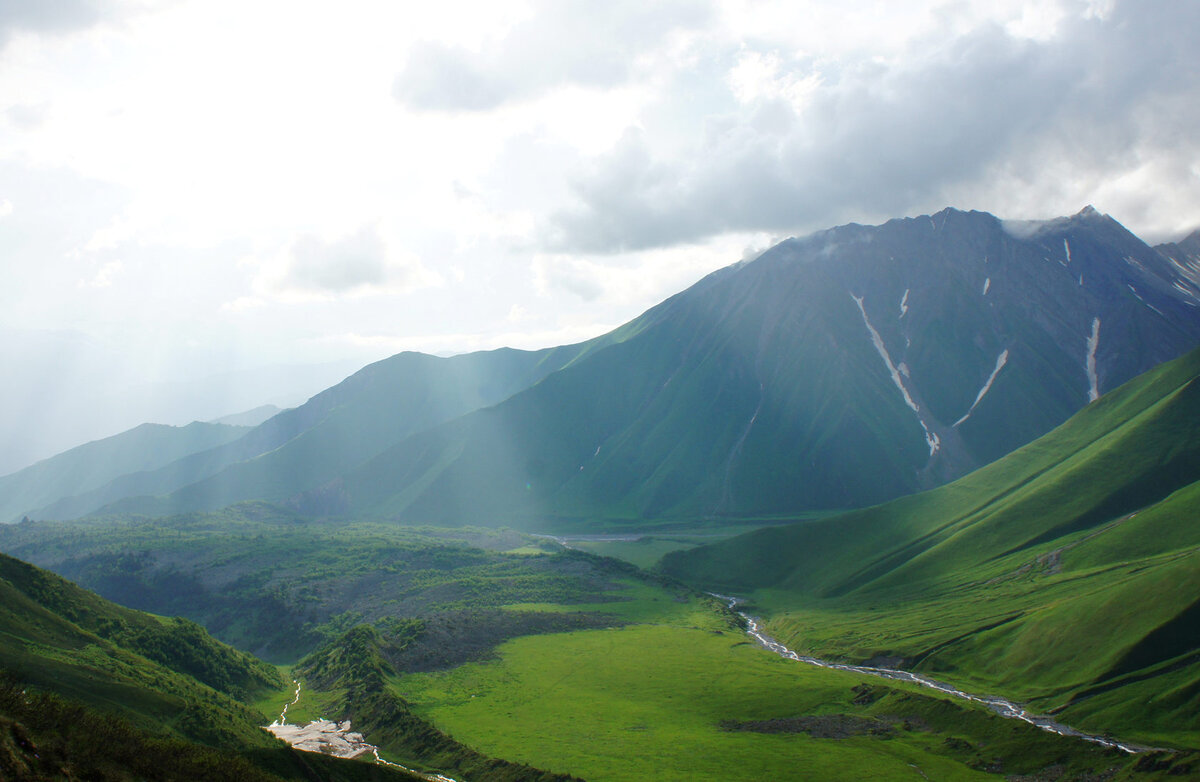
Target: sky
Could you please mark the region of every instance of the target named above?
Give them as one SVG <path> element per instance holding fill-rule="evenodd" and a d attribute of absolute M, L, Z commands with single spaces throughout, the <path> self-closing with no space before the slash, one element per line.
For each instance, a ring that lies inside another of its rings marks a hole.
<path fill-rule="evenodd" d="M 210 402 L 154 412 L 166 424 L 270 401 L 291 405 L 363 364 L 405 349 L 447 354 L 506 346 L 534 348 L 580 341 L 615 327 L 716 269 L 753 255 L 781 239 L 848 222 L 875 223 L 952 206 L 1016 218 L 1050 218 L 1094 204 L 1149 241 L 1175 240 L 1200 224 L 1200 3 L 1171 0 L 1006 0 L 625 2 L 618 0 L 463 2 L 200 0 L 3 0 L 0 13 L 0 360 L 7 366 L 0 440 L 53 419 L 70 441 L 123 425 L 97 410 L 186 385 Z M 207 393 L 233 384 L 240 393 Z"/>

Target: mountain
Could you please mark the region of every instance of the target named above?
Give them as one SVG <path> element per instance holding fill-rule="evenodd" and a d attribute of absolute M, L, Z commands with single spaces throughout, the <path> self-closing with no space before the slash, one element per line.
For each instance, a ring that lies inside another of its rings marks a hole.
<path fill-rule="evenodd" d="M 769 514 L 870 505 L 959 477 L 1052 429 L 1103 392 L 1200 342 L 1200 291 L 1175 265 L 1111 219 L 1089 208 L 1072 217 L 1033 223 L 1005 222 L 985 213 L 951 211 L 870 227 L 850 225 L 783 242 L 751 262 L 722 269 L 626 326 L 628 334 L 502 403 L 410 437 L 344 476 L 349 508 L 415 522 L 567 526 L 598 517 L 640 519 Z"/>
<path fill-rule="evenodd" d="M 276 416 L 236 442 L 38 509 L 38 518 L 68 518 L 97 512 L 150 514 L 215 509 L 240 500 L 267 499 L 309 514 L 356 514 L 435 524 L 507 524 L 529 529 L 604 527 L 702 517 L 752 517 L 864 506 L 946 483 L 1045 433 L 1104 392 L 1200 343 L 1200 288 L 1187 269 L 1090 207 L 1071 217 L 1039 222 L 1004 221 L 985 213 L 952 210 L 875 226 L 847 225 L 781 243 L 754 260 L 720 270 L 603 338 L 539 353 L 500 351 L 441 359 L 406 353 L 373 365 L 301 406 Z"/>
<path fill-rule="evenodd" d="M 155 469 L 124 474 L 97 488 L 60 495 L 53 501 L 25 507 L 20 511 L 41 518 L 75 518 L 126 498 L 142 498 L 126 505 L 147 512 L 220 507 L 244 499 L 283 499 L 326 482 L 411 433 L 499 401 L 564 365 L 586 349 L 584 345 L 530 352 L 506 349 L 445 358 L 406 352 L 370 365 L 297 407 L 280 412 L 235 441 L 190 455 Z M 178 496 L 165 500 L 152 499 L 182 489 Z"/>
<path fill-rule="evenodd" d="M 186 426 L 178 427 L 147 423 L 117 435 L 82 445 L 4 477 L 0 477 L 0 520 L 5 522 L 17 520 L 23 512 L 41 507 L 64 496 L 93 490 L 122 475 L 158 468 L 191 454 L 219 446 L 246 435 L 248 427 L 217 423 L 194 422 Z"/>
<path fill-rule="evenodd" d="M 223 416 L 213 420 L 208 423 L 252 427 L 260 424 L 282 411 L 282 409 L 272 404 L 265 404 L 244 412 Z"/>
<path fill-rule="evenodd" d="M 763 529 L 711 545 L 665 556 L 661 570 L 694 584 L 751 596 L 770 616 L 769 630 L 804 653 L 864 660 L 882 659 L 1031 702 L 1037 710 L 1061 713 L 1071 725 L 1196 747 L 1191 726 L 1200 703 L 1200 530 L 1194 522 L 1200 512 L 1200 354 L 1200 349 L 1158 368 L 1104 396 L 1052 432 L 991 465 L 939 489 L 817 521 Z"/>
<path fill-rule="evenodd" d="M 1177 274 L 1184 279 L 1192 286 L 1200 285 L 1200 229 L 1197 229 L 1178 243 L 1166 243 L 1158 245 L 1154 248 L 1170 262 Z"/>

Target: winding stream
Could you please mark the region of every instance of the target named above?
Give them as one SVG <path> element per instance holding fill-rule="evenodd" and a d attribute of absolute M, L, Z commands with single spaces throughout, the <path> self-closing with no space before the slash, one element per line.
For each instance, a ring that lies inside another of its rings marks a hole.
<path fill-rule="evenodd" d="M 746 621 L 746 632 L 761 646 L 785 658 L 825 668 L 846 671 L 888 679 L 913 683 L 965 700 L 981 704 L 1002 717 L 1021 720 L 1041 729 L 1058 735 L 1074 737 L 1132 754 L 1151 751 L 1155 748 L 1126 743 L 1104 736 L 1089 734 L 1057 722 L 1046 716 L 1032 714 L 1019 704 L 994 696 L 981 696 L 965 692 L 943 682 L 903 670 L 836 663 L 798 654 L 763 632 L 757 619 L 736 608 L 744 600 L 732 596 L 709 593 L 715 597 L 726 602 L 729 609 L 735 612 Z"/>

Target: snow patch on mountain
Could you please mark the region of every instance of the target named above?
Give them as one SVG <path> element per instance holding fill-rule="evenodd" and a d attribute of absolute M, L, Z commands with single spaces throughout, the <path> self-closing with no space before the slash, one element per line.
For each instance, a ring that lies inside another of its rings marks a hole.
<path fill-rule="evenodd" d="M 1180 280 L 1173 280 L 1172 286 L 1190 299 L 1195 300 L 1199 298 L 1194 287 Z"/>
<path fill-rule="evenodd" d="M 851 297 L 855 302 L 859 309 L 875 349 L 885 363 L 887 367 L 892 380 L 902 394 L 905 402 L 914 412 L 919 412 L 919 408 L 912 398 L 904 384 L 899 370 L 888 352 L 881 336 L 870 322 L 863 303 L 863 297 L 854 296 L 851 292 Z"/>
<path fill-rule="evenodd" d="M 990 389 L 993 383 L 1000 371 L 1006 364 L 1009 356 L 1009 349 L 1004 349 L 999 356 L 992 371 L 967 412 L 953 424 L 955 428 L 967 420 Z"/>
<path fill-rule="evenodd" d="M 1134 267 L 1143 273 L 1147 273 L 1145 266 L 1139 261 L 1131 256 L 1125 256 L 1123 259 L 1126 263 Z"/>
<path fill-rule="evenodd" d="M 914 411 L 924 432 L 925 440 L 930 449 L 930 455 L 935 454 L 940 447 L 940 439 L 936 433 L 931 432 L 920 414 L 920 409 L 905 386 L 901 370 L 893 361 L 888 352 L 881 336 L 871 323 L 864 307 L 863 298 L 850 293 L 851 298 L 855 301 L 859 309 L 876 351 L 884 361 L 893 382 L 900 391 L 907 406 Z"/>
<path fill-rule="evenodd" d="M 1099 341 L 1100 317 L 1093 317 L 1091 334 L 1087 340 L 1086 369 L 1089 383 L 1088 398 L 1089 402 L 1094 401 L 1099 398 L 1098 378 L 1096 368 L 1096 353 Z"/>
<path fill-rule="evenodd" d="M 1145 300 L 1134 286 L 1127 283 L 1126 287 L 1131 291 L 1135 298 L 1147 307 L 1162 316 L 1166 317 L 1159 309 Z"/>

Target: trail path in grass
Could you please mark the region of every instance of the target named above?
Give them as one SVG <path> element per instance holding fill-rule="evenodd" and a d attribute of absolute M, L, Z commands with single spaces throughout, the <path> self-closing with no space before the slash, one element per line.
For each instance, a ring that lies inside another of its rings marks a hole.
<path fill-rule="evenodd" d="M 710 592 L 716 598 L 726 601 L 730 610 L 734 611 L 746 621 L 746 633 L 753 638 L 763 647 L 785 658 L 825 668 L 847 671 L 894 680 L 910 682 L 939 691 L 958 698 L 982 704 L 1002 717 L 1021 720 L 1046 731 L 1065 736 L 1075 737 L 1107 747 L 1116 748 L 1131 754 L 1152 751 L 1156 748 L 1121 742 L 1110 737 L 1088 734 L 1053 720 L 1045 716 L 1032 714 L 1019 704 L 994 696 L 980 696 L 962 691 L 946 683 L 903 670 L 836 663 L 798 654 L 762 631 L 759 621 L 736 607 L 744 601 L 740 598 Z"/>

